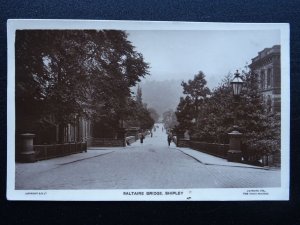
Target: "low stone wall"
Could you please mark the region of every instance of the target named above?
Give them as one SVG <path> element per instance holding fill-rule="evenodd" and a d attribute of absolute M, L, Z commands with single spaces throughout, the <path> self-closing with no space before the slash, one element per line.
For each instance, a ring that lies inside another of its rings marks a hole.
<path fill-rule="evenodd" d="M 190 140 L 182 139 L 177 139 L 176 146 L 179 147 L 190 147 Z"/>
<path fill-rule="evenodd" d="M 204 142 L 190 141 L 190 148 L 209 154 L 223 158 L 227 159 L 227 153 L 229 150 L 229 144 L 224 144 L 208 143 Z"/>
<path fill-rule="evenodd" d="M 43 145 L 33 145 L 33 149 L 35 154 L 35 160 L 42 160 L 69 155 L 82 152 L 87 151 L 87 143 L 85 142 L 81 142 L 77 143 L 69 143 L 63 144 Z"/>
<path fill-rule="evenodd" d="M 125 140 L 123 137 L 122 139 L 120 138 L 117 139 L 113 138 L 93 138 L 92 142 L 91 143 L 91 147 L 124 147 L 125 145 Z"/>
<path fill-rule="evenodd" d="M 229 149 L 229 144 L 219 144 L 202 142 L 184 139 L 178 139 L 177 142 L 177 147 L 188 147 L 198 151 L 205 152 L 205 153 L 220 157 L 225 158 L 227 158 L 227 153 Z"/>
<path fill-rule="evenodd" d="M 280 152 L 275 152 L 272 154 L 266 154 L 262 156 L 260 162 L 262 163 L 259 165 L 263 166 L 276 167 L 278 167 L 276 168 L 281 167 L 281 157 Z"/>
<path fill-rule="evenodd" d="M 281 167 L 281 153 L 279 152 L 275 152 L 272 159 L 274 160 L 272 162 L 275 167 Z"/>
<path fill-rule="evenodd" d="M 126 142 L 127 143 L 131 144 L 135 142 L 137 140 L 137 136 L 129 136 L 125 138 Z"/>

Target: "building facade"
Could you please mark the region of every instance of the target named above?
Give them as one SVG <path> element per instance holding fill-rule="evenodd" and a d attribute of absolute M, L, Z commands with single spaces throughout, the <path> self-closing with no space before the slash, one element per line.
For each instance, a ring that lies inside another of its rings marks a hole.
<path fill-rule="evenodd" d="M 67 124 L 66 128 L 65 126 L 64 129 L 64 143 L 75 142 L 87 142 L 87 146 L 88 146 L 92 145 L 90 144 L 92 139 L 92 125 L 91 121 L 80 117 L 77 120 L 74 124 Z M 57 136 L 58 134 L 58 128 L 56 134 Z M 56 141 L 58 142 L 58 135 Z"/>
<path fill-rule="evenodd" d="M 281 77 L 280 54 L 280 45 L 275 45 L 270 48 L 266 48 L 259 52 L 257 56 L 252 59 L 252 63 L 249 66 L 252 71 L 258 76 L 259 83 L 259 87 L 261 91 L 262 95 L 268 111 L 276 113 L 280 113 L 281 97 Z"/>

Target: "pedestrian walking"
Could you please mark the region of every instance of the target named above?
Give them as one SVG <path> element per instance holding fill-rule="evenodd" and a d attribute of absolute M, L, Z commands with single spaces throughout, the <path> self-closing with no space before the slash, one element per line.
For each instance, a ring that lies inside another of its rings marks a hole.
<path fill-rule="evenodd" d="M 144 136 L 143 132 L 141 132 L 140 135 L 140 143 L 143 144 L 143 141 L 145 137 Z"/>
<path fill-rule="evenodd" d="M 168 136 L 167 138 L 168 144 L 169 147 L 172 140 L 172 133 L 171 134 L 169 131 Z"/>

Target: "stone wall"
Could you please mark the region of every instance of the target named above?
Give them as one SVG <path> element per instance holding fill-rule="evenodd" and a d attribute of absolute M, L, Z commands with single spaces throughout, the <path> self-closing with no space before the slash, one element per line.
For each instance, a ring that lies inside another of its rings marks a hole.
<path fill-rule="evenodd" d="M 177 139 L 177 141 L 176 146 L 179 147 L 190 147 L 190 140 L 182 139 Z"/>
<path fill-rule="evenodd" d="M 137 136 L 129 136 L 125 138 L 126 142 L 127 143 L 131 144 L 135 142 L 137 140 Z"/>
<path fill-rule="evenodd" d="M 122 139 L 120 138 L 117 139 L 113 138 L 93 138 L 93 140 L 91 142 L 91 147 L 125 147 L 125 140 L 123 137 Z"/>
<path fill-rule="evenodd" d="M 186 147 L 191 148 L 198 151 L 205 152 L 205 153 L 213 155 L 224 158 L 227 158 L 227 153 L 229 149 L 229 145 L 227 144 L 220 144 L 201 142 L 192 140 L 182 139 L 178 139 L 177 142 L 177 147 Z"/>
<path fill-rule="evenodd" d="M 192 149 L 207 153 L 208 154 L 209 154 L 223 158 L 227 159 L 227 153 L 229 150 L 229 144 L 222 144 L 210 143 L 194 141 L 190 141 L 190 146 Z"/>
<path fill-rule="evenodd" d="M 79 153 L 86 151 L 87 151 L 87 146 L 86 142 L 79 142 L 77 143 L 67 143 L 63 144 L 43 145 L 34 145 L 33 147 L 35 155 L 35 160 L 42 160 L 69 155 Z"/>

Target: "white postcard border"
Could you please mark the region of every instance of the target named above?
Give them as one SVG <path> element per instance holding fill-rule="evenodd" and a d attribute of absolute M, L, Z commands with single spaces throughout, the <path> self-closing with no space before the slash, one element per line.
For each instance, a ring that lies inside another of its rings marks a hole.
<path fill-rule="evenodd" d="M 290 164 L 290 75 L 290 51 L 289 24 L 283 23 L 212 23 L 182 22 L 140 21 L 106 21 L 84 20 L 24 20 L 15 19 L 7 21 L 7 44 L 8 48 L 7 55 L 8 59 L 7 64 L 8 71 L 7 82 L 7 199 L 12 200 L 38 200 L 57 201 L 61 200 L 68 201 L 120 201 L 138 201 L 142 200 L 149 201 L 192 201 L 196 200 L 207 201 L 242 201 L 289 200 Z M 192 189 L 163 189 L 97 190 L 15 190 L 15 100 L 15 56 L 14 49 L 15 31 L 18 29 L 110 29 L 133 30 L 275 30 L 280 30 L 281 34 L 281 123 L 281 188 L 228 188 Z M 147 192 L 160 192 L 163 194 L 151 195 L 147 195 Z M 166 195 L 166 192 L 177 192 L 177 195 Z M 135 192 L 140 192 L 144 194 L 135 194 Z M 129 196 L 127 192 L 131 193 Z"/>

